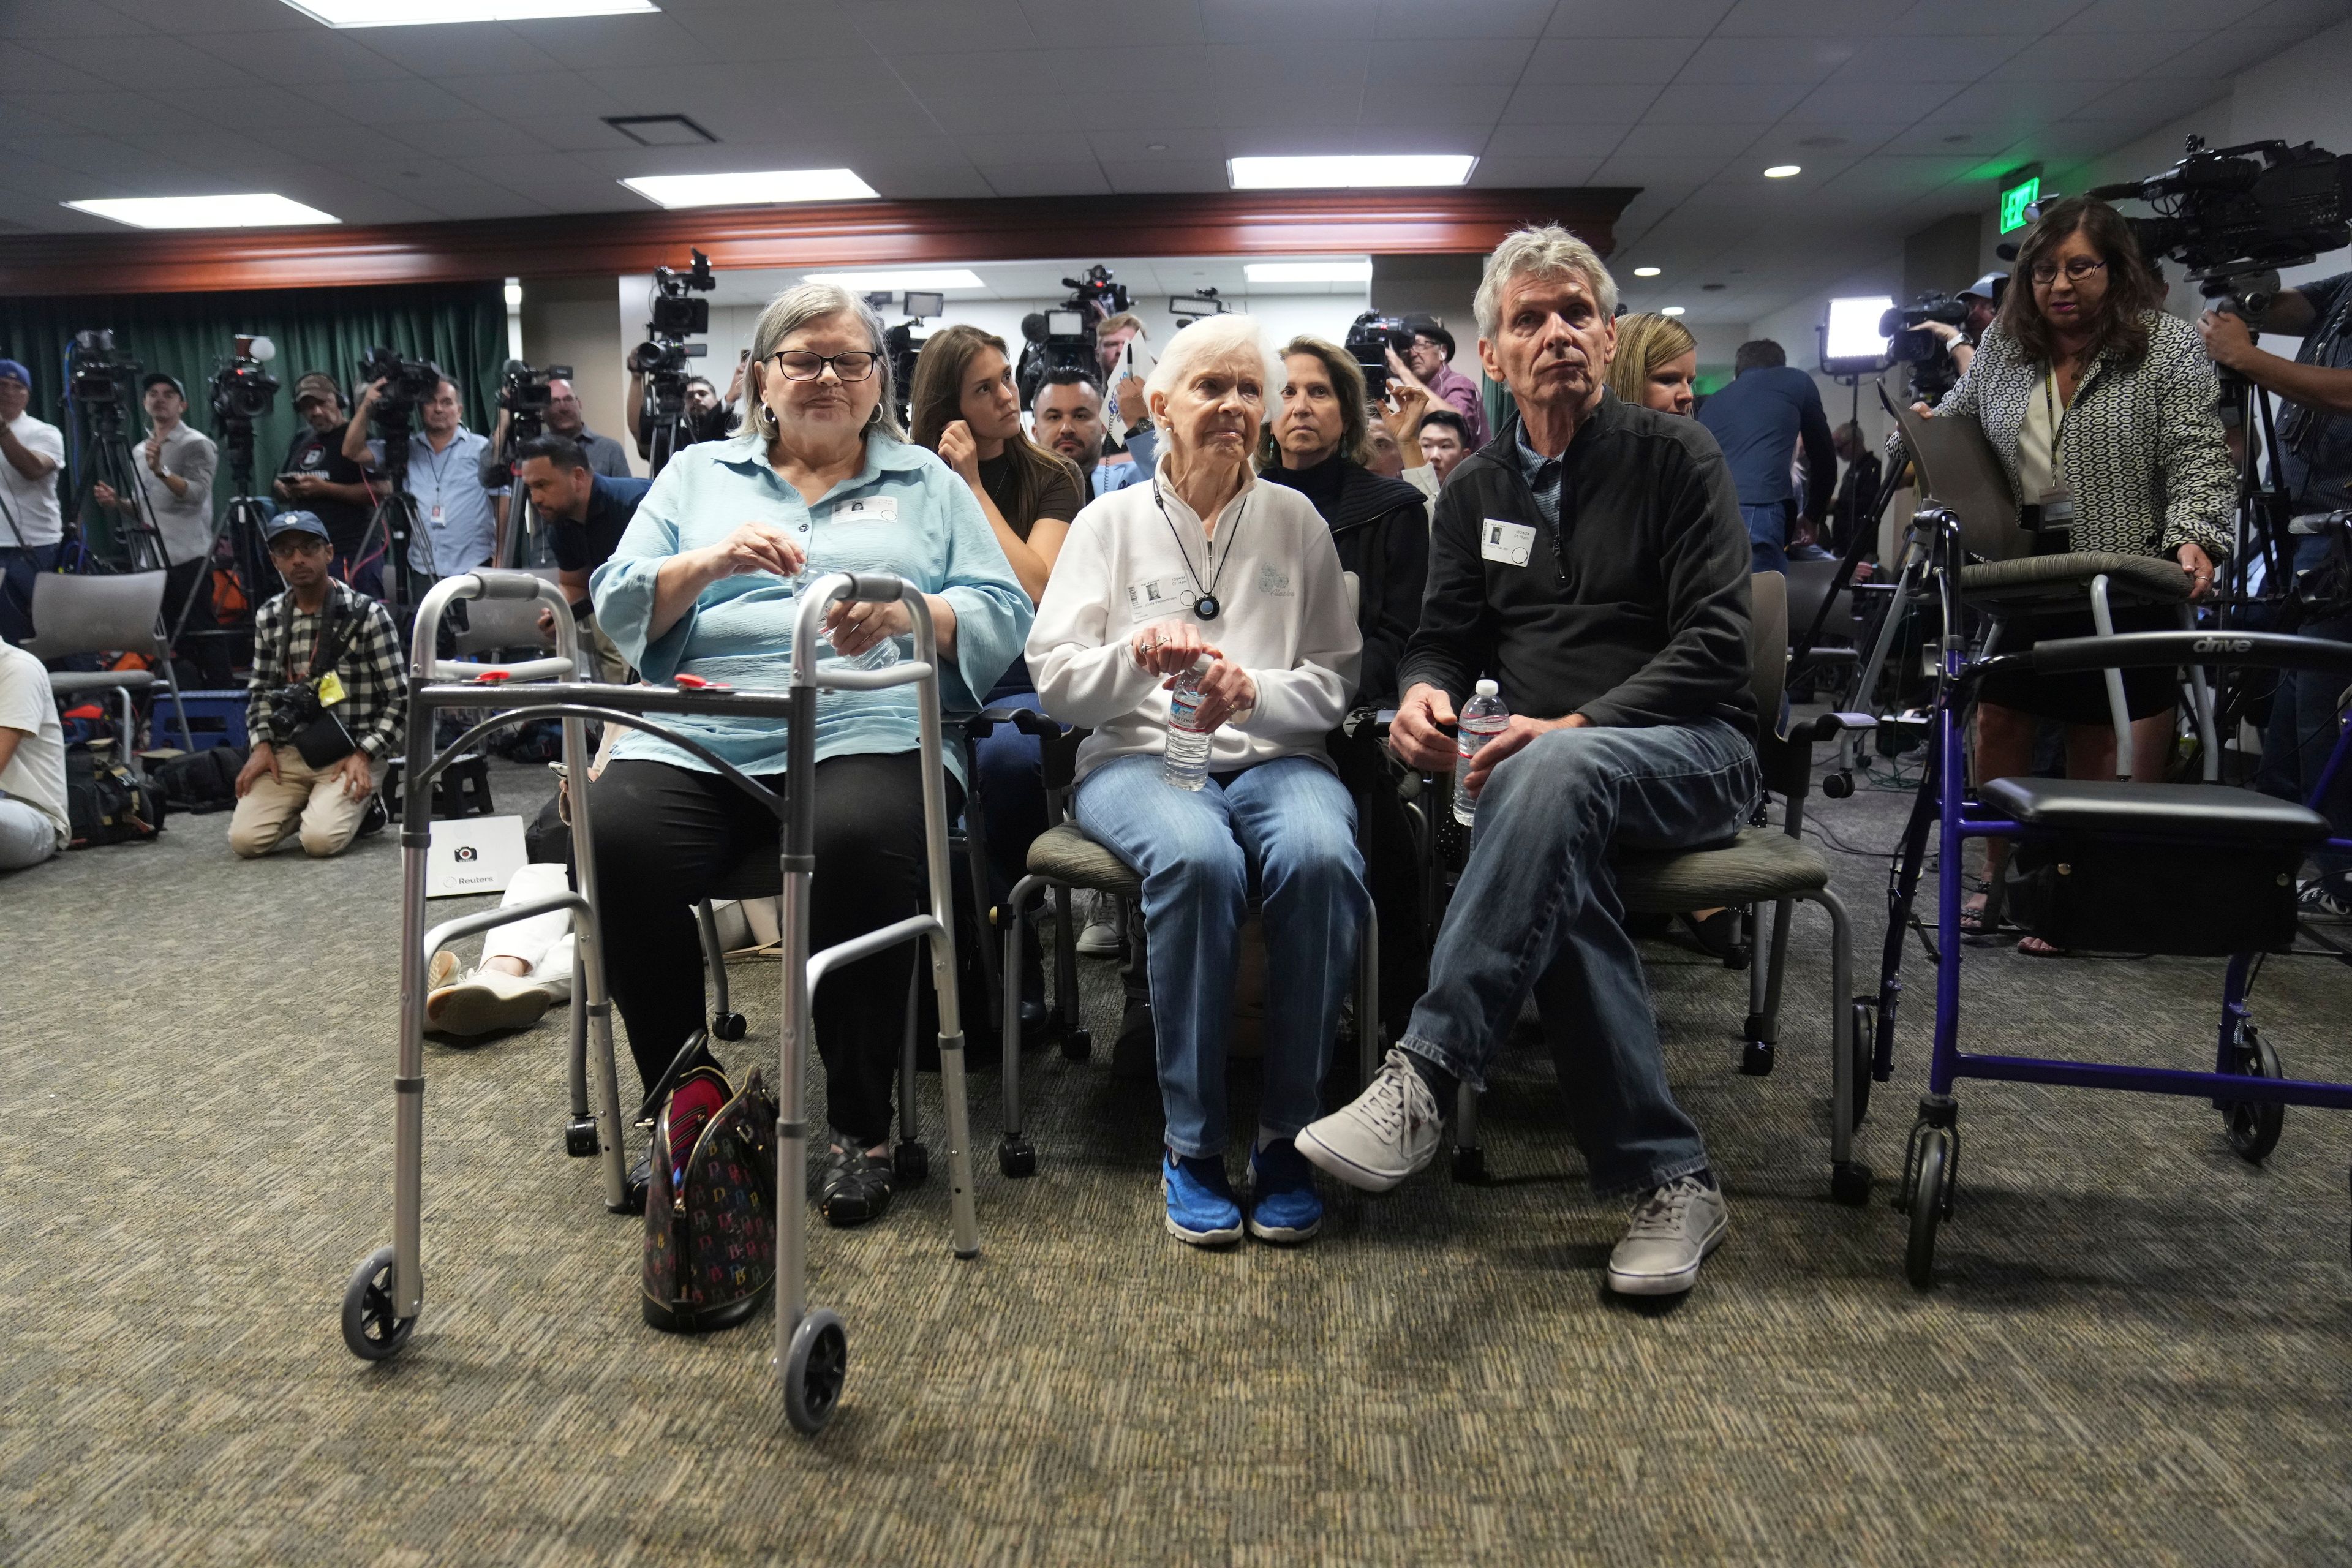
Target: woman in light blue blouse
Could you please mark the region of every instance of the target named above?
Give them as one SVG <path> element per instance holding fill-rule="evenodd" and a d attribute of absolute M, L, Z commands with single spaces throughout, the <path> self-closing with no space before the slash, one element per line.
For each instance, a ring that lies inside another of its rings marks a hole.
<path fill-rule="evenodd" d="M 881 321 L 869 306 L 837 286 L 806 284 L 778 296 L 756 323 L 745 382 L 747 422 L 735 438 L 686 447 L 664 468 L 592 587 L 598 622 L 649 680 L 686 674 L 750 689 L 785 687 L 796 595 L 814 576 L 835 571 L 894 573 L 924 589 L 937 634 L 944 706 L 969 713 L 1022 649 L 1032 608 L 968 486 L 933 454 L 908 443 L 898 423 Z M 607 972 L 643 1081 L 650 1086 L 702 1022 L 703 980 L 691 906 L 744 866 L 774 867 L 779 847 L 773 816 L 691 754 L 633 730 L 594 786 L 598 868 Z M 821 697 L 817 717 L 812 946 L 824 947 L 919 911 L 925 889 L 917 693 L 902 687 Z M 891 1094 L 915 950 L 904 944 L 831 975 L 814 996 L 814 1031 L 826 1067 L 831 1148 L 818 1191 L 828 1221 L 849 1226 L 879 1216 L 889 1202 Z M 783 722 L 675 717 L 668 721 L 754 777 L 781 774 L 786 761 Z M 897 605 L 836 605 L 825 625 L 835 653 L 850 658 L 912 632 L 908 609 Z"/>

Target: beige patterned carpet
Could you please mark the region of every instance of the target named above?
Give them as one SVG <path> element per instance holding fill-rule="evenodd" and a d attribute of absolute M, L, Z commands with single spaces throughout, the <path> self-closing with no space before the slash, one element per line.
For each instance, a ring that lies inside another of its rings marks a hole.
<path fill-rule="evenodd" d="M 1111 1079 L 1112 967 L 1086 964 L 1097 1061 L 1030 1057 L 1040 1174 L 1021 1184 L 994 1173 L 992 1073 L 975 1079 L 983 1258 L 954 1260 L 939 1179 L 866 1232 L 813 1235 L 814 1297 L 849 1322 L 852 1376 L 839 1420 L 814 1442 L 790 1433 L 767 1375 L 768 1321 L 698 1342 L 649 1331 L 635 1310 L 636 1228 L 597 1203 L 591 1165 L 561 1155 L 562 1040 L 555 1021 L 470 1051 L 428 1049 L 425 1314 L 402 1358 L 369 1367 L 342 1349 L 335 1315 L 347 1272 L 389 1234 L 396 847 L 383 837 L 334 863 L 232 863 L 221 816 L 175 819 L 162 844 L 89 852 L 2 880 L 0 1348 L 0 1559 L 14 1563 L 1373 1563 L 2316 1564 L 2352 1558 L 2352 1279 L 2346 1247 L 2352 1121 L 2295 1110 L 2267 1168 L 2242 1165 L 2203 1103 L 1963 1085 L 1964 1186 L 1932 1295 L 1902 1280 L 1902 1221 L 1885 1204 L 1924 1070 L 1926 1009 L 1916 1004 L 1863 1142 L 1881 1194 L 1862 1211 L 1826 1199 L 1826 947 L 1819 921 L 1801 917 L 1779 1074 L 1734 1073 L 1745 985 L 1680 946 L 1649 947 L 1676 1089 L 1707 1130 L 1736 1225 L 1695 1295 L 1673 1310 L 1629 1310 L 1598 1288 L 1622 1215 L 1586 1198 L 1540 1054 L 1517 1054 L 1487 1110 L 1496 1185 L 1465 1189 L 1436 1172 L 1375 1203 L 1336 1194 L 1326 1235 L 1308 1248 L 1192 1252 L 1161 1234 L 1154 1178 L 1156 1096 Z M 2207 1058 L 2221 965 L 1969 953 L 1970 1040 L 2183 1064 Z M 2352 974 L 2298 961 L 2271 965 L 2257 1002 L 2292 1073 L 2352 1078 Z M 1902 797 L 1868 794 L 1820 809 L 1821 824 L 1856 851 L 1890 848 Z M 1874 973 L 1884 862 L 1834 855 Z M 773 970 L 737 965 L 755 1040 L 773 1038 Z M 544 775 L 500 769 L 500 805 L 535 806 Z M 927 1120 L 939 1151 L 937 1079 L 924 1079 Z"/>

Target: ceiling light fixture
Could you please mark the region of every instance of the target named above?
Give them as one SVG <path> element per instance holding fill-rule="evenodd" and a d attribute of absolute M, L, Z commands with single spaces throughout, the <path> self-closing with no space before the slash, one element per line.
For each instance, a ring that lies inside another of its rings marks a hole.
<path fill-rule="evenodd" d="M 1663 307 L 1659 313 L 1667 317 L 1680 317 L 1685 313 L 1685 308 L 1678 305 Z"/>
<path fill-rule="evenodd" d="M 671 208 L 874 199 L 878 194 L 850 169 L 826 169 L 640 176 L 622 179 L 619 183 L 662 206 Z"/>
<path fill-rule="evenodd" d="M 1654 265 L 1636 267 L 1633 270 L 1633 275 L 1642 278 L 1654 278 L 1661 275 L 1663 269 L 1659 267 Z"/>
<path fill-rule="evenodd" d="M 1790 163 L 1769 166 L 1763 171 L 1764 177 L 1770 179 L 1784 179 L 1792 177 L 1801 173 L 1801 165 Z"/>
<path fill-rule="evenodd" d="M 1464 185 L 1478 160 L 1470 154 L 1259 156 L 1228 159 L 1229 183 L 1233 189 L 1376 187 Z"/>
<path fill-rule="evenodd" d="M 986 289 L 983 279 L 968 268 L 888 270 L 883 269 L 807 274 L 803 277 L 805 282 L 832 284 L 860 292 L 936 291 Z"/>
<path fill-rule="evenodd" d="M 271 192 L 225 195 L 74 200 L 60 204 L 69 208 L 134 227 L 152 229 L 276 226 L 340 223 L 335 216 Z"/>
<path fill-rule="evenodd" d="M 552 18 L 656 13 L 660 8 L 650 0 L 284 0 L 292 8 L 335 29 L 396 26 L 529 21 Z"/>
<path fill-rule="evenodd" d="M 1368 257 L 1360 260 L 1296 263 L 1247 263 L 1244 268 L 1246 279 L 1253 283 L 1367 283 L 1371 280 L 1372 264 Z"/>

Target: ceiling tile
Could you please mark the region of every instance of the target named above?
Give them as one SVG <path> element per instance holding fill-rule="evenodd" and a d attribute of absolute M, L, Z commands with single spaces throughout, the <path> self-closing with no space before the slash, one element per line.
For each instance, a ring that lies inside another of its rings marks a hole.
<path fill-rule="evenodd" d="M 981 163 L 980 174 L 995 194 L 1004 196 L 1108 194 L 1114 188 L 1098 165 L 1091 162 L 1084 163 Z"/>
<path fill-rule="evenodd" d="M 137 91 L 157 91 L 192 88 L 226 91 L 260 91 L 266 85 L 252 74 L 161 34 L 132 37 L 42 40 L 31 46 L 36 53 L 112 84 Z M 125 102 L 126 114 L 136 107 Z"/>
<path fill-rule="evenodd" d="M 407 68 L 366 47 L 363 32 L 330 29 L 312 24 L 299 31 L 232 33 L 188 38 L 186 45 L 271 83 L 295 87 L 322 81 L 373 81 L 409 76 Z"/>
<path fill-rule="evenodd" d="M 1638 4 L 1628 4 L 1623 0 L 1561 0 L 1545 32 L 1548 37 L 1583 38 L 1626 37 L 1705 37 L 1731 9 L 1735 0 L 1643 0 Z"/>
<path fill-rule="evenodd" d="M 1480 39 L 1433 39 L 1374 43 L 1370 53 L 1367 79 L 1375 88 L 1408 89 L 1410 96 L 1423 96 L 1433 89 L 1460 87 L 1507 87 L 1521 79 L 1522 57 L 1517 48 L 1497 47 L 1492 41 Z"/>
<path fill-rule="evenodd" d="M 1724 125 L 1702 125 L 1671 121 L 1640 123 L 1631 130 L 1617 150 L 1627 156 L 1713 157 L 1718 164 L 1739 154 L 1771 127 L 1767 123 Z"/>
<path fill-rule="evenodd" d="M 1575 159 L 1602 159 L 1618 151 L 1632 127 L 1628 125 L 1589 126 L 1572 125 L 1536 126 L 1507 125 L 1495 129 L 1481 157 Z"/>
<path fill-rule="evenodd" d="M 5 91 L 0 91 L 0 102 L 27 101 L 52 92 L 103 92 L 114 90 L 111 84 L 99 76 L 72 68 L 21 44 L 0 43 L 0 83 L 5 83 Z"/>
<path fill-rule="evenodd" d="M 207 38 L 232 33 L 321 31 L 320 24 L 278 0 L 104 0 L 106 8 L 155 31 L 190 37 Z"/>
<path fill-rule="evenodd" d="M 2150 67 L 2146 74 L 2155 79 L 2226 79 L 2250 67 L 2286 53 L 2305 41 L 2308 35 L 2298 29 L 2240 26 L 2213 35 Z"/>
<path fill-rule="evenodd" d="M 1052 41 L 1035 36 L 1017 0 L 858 0 L 845 13 L 876 52 L 889 56 L 942 52 L 958 53 L 996 49 L 1041 47 Z"/>
<path fill-rule="evenodd" d="M 1116 192 L 1126 193 L 1222 191 L 1228 188 L 1228 176 L 1223 159 L 1157 157 L 1141 161 L 1105 160 L 1100 167 Z"/>
<path fill-rule="evenodd" d="M 1483 156 L 1470 181 L 1474 186 L 1491 188 L 1538 188 L 1574 187 L 1591 184 L 1602 160 L 1597 157 L 1551 156 Z"/>
<path fill-rule="evenodd" d="M 148 30 L 143 24 L 95 0 L 9 0 L 5 19 L 8 36 L 15 40 L 26 41 L 132 36 Z"/>
<path fill-rule="evenodd" d="M 509 24 L 534 49 L 560 66 L 570 68 L 699 65 L 711 58 L 712 46 L 690 30 L 658 14 L 579 17 L 557 26 L 547 23 Z M 721 58 L 734 58 L 722 44 Z"/>
<path fill-rule="evenodd" d="M 1834 127 L 1851 121 L 1908 122 L 1931 114 L 1958 89 L 1953 83 L 1922 85 L 1890 79 L 1853 79 L 1838 77 L 1821 84 L 1790 110 L 1788 118 L 1801 123 Z"/>
<path fill-rule="evenodd" d="M 2063 45 L 2053 43 L 2022 50 L 1988 74 L 1991 81 L 2061 84 L 2125 80 L 2201 41 L 2202 33 L 2146 30 L 2105 35 L 2093 49 L 2078 39 Z"/>
<path fill-rule="evenodd" d="M 1641 119 L 1662 89 L 1654 85 L 1523 85 L 1514 91 L 1502 112 L 1503 124 L 1625 124 Z"/>
<path fill-rule="evenodd" d="M 1807 95 L 1803 85 L 1762 83 L 1702 84 L 1675 83 L 1664 88 L 1645 116 L 1647 121 L 1699 125 L 1727 125 L 1743 123 L 1767 123 L 1785 114 Z"/>
<path fill-rule="evenodd" d="M 1254 44 L 1283 43 L 1321 45 L 1336 40 L 1367 36 L 1372 32 L 1376 16 L 1362 0 L 1281 0 L 1274 5 L 1262 0 L 1196 0 L 1207 37 L 1213 41 Z"/>
<path fill-rule="evenodd" d="M 1594 175 L 1595 183 L 1605 184 L 1651 185 L 1675 183 L 1695 184 L 1706 182 L 1720 170 L 1726 160 L 1719 156 L 1701 155 L 1655 156 L 1618 154 L 1606 159 Z"/>
<path fill-rule="evenodd" d="M 1555 0 L 1381 0 L 1376 36 L 1383 39 L 1496 39 L 1532 38 L 1541 34 L 1555 10 Z"/>
<path fill-rule="evenodd" d="M 2210 31 L 2226 27 L 2261 7 L 2264 0 L 2095 0 L 2056 26 L 2059 34 L 2095 34 L 2103 38 L 2149 30 Z"/>
<path fill-rule="evenodd" d="M 1589 84 L 1667 83 L 1674 80 L 1698 46 L 1699 39 L 1672 37 L 1596 40 L 1572 37 L 1550 37 L 1538 42 L 1528 55 L 1521 80 L 1528 83 Z"/>
<path fill-rule="evenodd" d="M 1207 36 L 1198 11 L 1191 5 L 1168 4 L 1163 0 L 1021 0 L 1032 34 L 1045 46 L 1081 44 L 1109 37 L 1132 49 L 1148 45 L 1195 43 L 1205 41 Z"/>
<path fill-rule="evenodd" d="M 1731 39 L 1713 37 L 1700 44 L 1677 77 L 1677 81 L 1706 83 L 1817 83 L 1852 58 L 1857 47 L 1852 39 L 1825 37 L 1780 37 Z"/>
<path fill-rule="evenodd" d="M 1885 0 L 1739 0 L 1712 31 L 1717 37 L 1780 37 L 1792 34 L 1861 37 L 1874 31 L 1888 8 Z"/>
<path fill-rule="evenodd" d="M 2275 27 L 2292 29 L 2305 37 L 2352 17 L 2352 0 L 2273 0 L 2243 17 L 2242 26 L 2258 29 Z"/>
<path fill-rule="evenodd" d="M 2031 40 L 2019 35 L 1982 36 L 1948 35 L 1861 39 L 1853 56 L 1839 69 L 1832 80 L 1906 85 L 1972 82 L 2029 47 Z"/>
<path fill-rule="evenodd" d="M 544 22 L 527 24 L 482 24 L 393 26 L 367 29 L 366 45 L 371 50 L 422 77 L 437 79 L 458 76 L 553 70 L 561 64 L 530 41 L 533 36 L 552 37 L 562 25 Z"/>
<path fill-rule="evenodd" d="M 573 71 L 561 70 L 450 79 L 446 90 L 478 110 L 505 119 L 529 120 L 542 114 L 577 111 L 593 114 L 623 112 L 620 100 Z M 604 127 L 604 136 L 618 140 L 620 133 Z"/>
<path fill-rule="evenodd" d="M 772 0 L 730 0 L 727 3 L 664 9 L 673 21 L 711 48 L 716 57 L 734 60 L 764 60 L 812 56 L 820 57 L 870 54 L 870 47 L 844 8 L 816 0 L 800 0 L 788 7 Z"/>

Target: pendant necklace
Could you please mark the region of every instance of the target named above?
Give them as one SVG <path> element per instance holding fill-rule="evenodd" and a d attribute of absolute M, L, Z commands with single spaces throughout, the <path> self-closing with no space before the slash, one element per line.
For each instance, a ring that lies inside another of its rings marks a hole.
<path fill-rule="evenodd" d="M 1229 531 L 1226 559 L 1216 563 L 1214 573 L 1208 584 L 1202 585 L 1198 573 L 1194 571 L 1181 537 L 1166 510 L 1156 476 L 1152 486 L 1155 504 L 1169 528 L 1197 593 L 1192 607 L 1197 617 L 1205 622 L 1215 621 L 1222 612 L 1222 604 L 1215 591 L 1226 564 L 1230 560 L 1240 524 L 1246 514 L 1245 500 Z M 1209 542 L 1209 550 L 1213 553 L 1213 539 Z"/>

